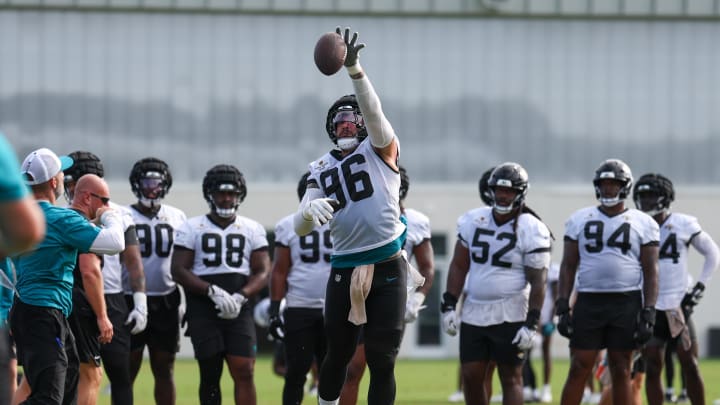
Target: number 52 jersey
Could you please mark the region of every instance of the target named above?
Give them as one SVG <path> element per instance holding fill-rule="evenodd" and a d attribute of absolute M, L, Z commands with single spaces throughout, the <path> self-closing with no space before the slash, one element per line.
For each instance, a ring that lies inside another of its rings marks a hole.
<path fill-rule="evenodd" d="M 190 218 L 177 229 L 175 235 L 175 245 L 194 251 L 193 273 L 199 276 L 232 273 L 238 273 L 246 276 L 250 275 L 249 261 L 252 252 L 268 246 L 266 231 L 260 223 L 245 217 L 237 216 L 234 222 L 223 228 L 212 222 L 207 215 Z"/>
<path fill-rule="evenodd" d="M 659 226 L 652 217 L 636 209 L 628 209 L 614 216 L 608 216 L 597 207 L 593 206 L 578 210 L 569 218 L 565 225 L 565 238 L 577 241 L 580 260 L 576 275 L 577 279 L 576 286 L 577 292 L 619 292 L 641 290 L 643 281 L 643 275 L 640 259 L 641 246 L 659 243 Z"/>

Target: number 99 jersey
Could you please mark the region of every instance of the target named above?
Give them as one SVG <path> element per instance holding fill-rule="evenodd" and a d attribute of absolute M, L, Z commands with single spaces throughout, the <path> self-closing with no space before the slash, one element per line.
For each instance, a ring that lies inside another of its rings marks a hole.
<path fill-rule="evenodd" d="M 329 227 L 327 223 L 320 227 L 316 227 L 309 233 L 303 236 L 299 236 L 295 233 L 293 223 L 293 214 L 284 218 L 275 227 L 276 245 L 288 248 L 290 252 L 291 265 L 287 278 L 288 287 L 286 295 L 287 306 L 291 308 L 324 308 L 326 287 L 331 268 L 330 261 L 330 256 L 332 252 L 332 245 Z"/>
<path fill-rule="evenodd" d="M 578 292 L 616 292 L 633 291 L 642 289 L 643 274 L 640 259 L 641 246 L 659 243 L 659 226 L 652 217 L 636 209 L 630 209 L 611 217 L 602 212 L 596 205 L 578 210 L 569 218 L 565 225 L 565 238 L 577 241 L 580 260 L 576 276 L 577 281 L 575 287 Z"/>
<path fill-rule="evenodd" d="M 211 221 L 206 215 L 191 218 L 181 225 L 175 232 L 175 245 L 194 251 L 193 273 L 199 276 L 232 273 L 237 273 L 247 276 L 251 275 L 249 265 L 251 253 L 256 250 L 267 247 L 268 245 L 265 229 L 258 222 L 242 216 L 236 216 L 235 221 L 223 229 Z"/>

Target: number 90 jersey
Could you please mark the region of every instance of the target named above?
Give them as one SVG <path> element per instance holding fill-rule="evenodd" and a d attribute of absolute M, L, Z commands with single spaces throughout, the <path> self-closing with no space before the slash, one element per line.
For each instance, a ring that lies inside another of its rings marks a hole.
<path fill-rule="evenodd" d="M 515 219 L 499 225 L 495 223 L 491 207 L 481 207 L 469 211 L 459 218 L 457 225 L 459 242 L 468 249 L 470 264 L 465 286 L 466 299 L 463 309 L 463 321 L 480 326 L 500 323 L 504 321 L 513 322 L 524 320 L 527 313 L 529 289 L 525 274 L 525 266 L 540 269 L 548 267 L 550 262 L 551 238 L 549 230 L 543 222 L 529 214 L 521 214 Z M 484 305 L 486 314 L 472 320 L 472 314 L 466 314 L 466 304 Z M 513 229 L 516 220 L 518 225 Z"/>
<path fill-rule="evenodd" d="M 134 222 L 139 244 L 146 282 L 146 292 L 148 296 L 156 296 L 169 294 L 175 290 L 177 284 L 173 281 L 170 268 L 174 235 L 174 231 L 187 220 L 185 213 L 179 209 L 163 203 L 156 214 L 151 219 L 131 206 L 129 208 Z M 132 294 L 127 272 L 123 272 L 123 283 L 126 294 Z"/>
<path fill-rule="evenodd" d="M 658 245 L 659 239 L 659 228 L 654 219 L 648 215 L 636 209 L 628 209 L 621 213 L 611 217 L 602 212 L 596 205 L 578 210 L 569 218 L 565 225 L 565 238 L 577 241 L 580 261 L 576 276 L 577 281 L 575 287 L 578 292 L 618 292 L 638 290 L 642 289 L 643 275 L 640 259 L 641 246 L 652 244 Z"/>
<path fill-rule="evenodd" d="M 303 236 L 298 236 L 294 230 L 293 220 L 294 214 L 283 218 L 275 227 L 276 245 L 287 247 L 290 251 L 291 266 L 287 278 L 288 287 L 286 295 L 287 306 L 291 308 L 299 307 L 304 308 L 324 308 L 326 286 L 331 271 L 330 258 L 332 247 L 329 227 L 327 223 L 320 227 L 316 227 L 309 233 Z"/>
<path fill-rule="evenodd" d="M 199 276 L 232 273 L 237 273 L 250 276 L 250 257 L 252 252 L 268 246 L 266 231 L 259 222 L 237 215 L 235 221 L 223 229 L 211 221 L 206 215 L 191 218 L 178 228 L 175 233 L 175 245 L 194 251 L 193 273 Z"/>
<path fill-rule="evenodd" d="M 336 150 L 309 164 L 311 174 L 307 183 L 315 183 L 326 196 L 338 200 L 339 205 L 330 223 L 335 255 L 344 255 L 367 251 L 386 245 L 401 236 L 406 227 L 400 220 L 399 194 L 400 186 L 400 174 L 388 166 L 379 156 L 370 143 L 370 138 L 365 138 L 354 151 L 343 159 Z"/>

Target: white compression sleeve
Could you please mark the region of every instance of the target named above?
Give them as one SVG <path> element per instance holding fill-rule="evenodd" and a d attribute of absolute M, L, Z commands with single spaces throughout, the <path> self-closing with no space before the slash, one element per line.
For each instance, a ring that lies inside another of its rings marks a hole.
<path fill-rule="evenodd" d="M 374 147 L 381 148 L 388 146 L 395 137 L 395 133 L 390 123 L 385 116 L 383 112 L 380 100 L 367 76 L 365 75 L 361 78 L 352 80 L 355 92 L 371 142 Z"/>
<path fill-rule="evenodd" d="M 123 223 L 120 217 L 116 212 L 108 211 L 102 214 L 101 220 L 104 227 L 97 236 L 90 247 L 91 252 L 99 254 L 107 254 L 111 255 L 119 253 L 125 249 L 124 230 Z"/>
<path fill-rule="evenodd" d="M 713 273 L 720 263 L 720 250 L 717 245 L 710 236 L 710 235 L 703 231 L 691 240 L 691 244 L 699 253 L 703 255 L 705 259 L 702 271 L 697 280 L 707 286 L 711 278 Z"/>

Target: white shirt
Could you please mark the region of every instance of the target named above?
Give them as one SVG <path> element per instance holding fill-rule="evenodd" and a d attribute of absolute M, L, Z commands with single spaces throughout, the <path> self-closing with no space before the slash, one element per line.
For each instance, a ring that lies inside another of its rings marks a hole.
<path fill-rule="evenodd" d="M 185 213 L 179 209 L 163 203 L 153 217 L 149 218 L 131 206 L 128 208 L 135 223 L 144 270 L 146 282 L 146 293 L 150 296 L 160 296 L 169 294 L 176 289 L 176 283 L 172 280 L 171 269 L 171 261 L 174 239 L 174 231 L 187 220 Z M 132 293 L 129 284 L 127 272 L 122 274 L 124 289 L 126 294 Z"/>
<path fill-rule="evenodd" d="M 526 279 L 525 266 L 539 269 L 548 268 L 550 261 L 551 237 L 547 226 L 532 215 L 525 213 L 503 224 L 496 224 L 490 207 L 481 207 L 467 212 L 459 218 L 457 225 L 459 242 L 469 250 L 470 264 L 465 286 L 466 297 L 462 309 L 461 318 L 463 322 L 479 326 L 495 325 L 505 322 L 517 322 L 524 321 L 527 315 L 530 286 Z M 516 220 L 517 224 L 515 231 L 512 226 Z"/>
<path fill-rule="evenodd" d="M 411 208 L 406 208 L 404 214 L 407 220 L 407 227 L 406 240 L 403 249 L 407 252 L 408 260 L 409 262 L 412 258 L 414 248 L 431 238 L 431 231 L 429 218 L 421 212 Z"/>
<path fill-rule="evenodd" d="M 102 271 L 104 294 L 115 294 L 123 292 L 123 274 L 127 270 L 123 271 L 123 267 L 120 262 L 120 254 L 113 255 L 104 255 Z M 127 232 L 130 227 L 135 226 L 130 211 L 125 207 L 117 204 L 111 201 L 109 205 L 112 209 L 118 212 L 123 225 L 123 231 Z"/>
<path fill-rule="evenodd" d="M 237 273 L 250 276 L 250 259 L 252 252 L 268 246 L 266 232 L 260 223 L 242 216 L 236 216 L 235 221 L 223 229 L 209 220 L 207 215 L 190 218 L 175 231 L 175 245 L 194 251 L 193 273 L 199 276 L 232 273 Z"/>
<path fill-rule="evenodd" d="M 278 222 L 275 228 L 276 244 L 289 248 L 291 259 L 291 267 L 287 276 L 288 289 L 285 297 L 288 307 L 317 308 L 324 308 L 326 285 L 331 270 L 330 257 L 332 250 L 332 243 L 328 224 L 315 228 L 308 234 L 301 237 L 296 234 L 293 227 L 293 215 L 289 215 Z"/>
<path fill-rule="evenodd" d="M 640 290 L 643 284 L 643 275 L 640 259 L 641 246 L 659 242 L 659 228 L 654 219 L 648 215 L 636 209 L 627 209 L 621 213 L 611 217 L 602 212 L 596 205 L 578 210 L 569 218 L 565 225 L 565 237 L 578 242 L 580 260 L 576 275 L 577 279 L 575 287 L 578 292 L 618 292 Z"/>

